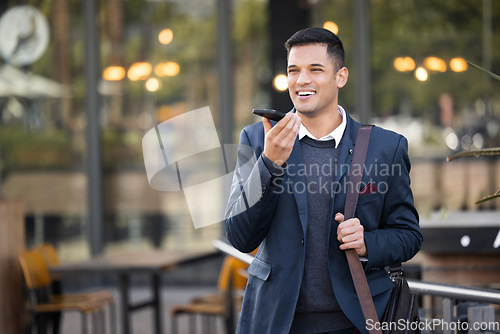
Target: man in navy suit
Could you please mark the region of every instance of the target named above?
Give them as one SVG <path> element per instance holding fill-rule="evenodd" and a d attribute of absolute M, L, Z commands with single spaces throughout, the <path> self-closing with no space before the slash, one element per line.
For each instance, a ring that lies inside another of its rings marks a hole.
<path fill-rule="evenodd" d="M 237 167 L 226 212 L 225 227 L 227 237 L 231 244 L 242 252 L 250 252 L 259 247 L 256 257 L 248 269 L 249 277 L 237 330 L 240 334 L 323 333 L 367 333 L 366 325 L 343 250 L 354 249 L 362 261 L 378 316 L 382 316 L 393 286 L 383 267 L 411 259 L 420 249 L 422 239 L 409 179 L 410 164 L 407 151 L 407 139 L 400 135 L 374 126 L 372 130 L 355 218 L 344 221 L 343 213 L 355 140 L 360 124 L 351 118 L 338 103 L 338 91 L 347 83 L 348 71 L 344 64 L 344 50 L 341 42 L 335 34 L 320 28 L 310 28 L 296 32 L 285 44 L 288 52 L 288 89 L 294 107 L 279 123 L 266 119 L 246 127 L 241 132 Z"/>

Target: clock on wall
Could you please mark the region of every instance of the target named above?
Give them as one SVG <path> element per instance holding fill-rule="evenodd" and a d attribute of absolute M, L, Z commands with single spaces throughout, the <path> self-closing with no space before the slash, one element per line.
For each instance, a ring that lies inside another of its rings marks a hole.
<path fill-rule="evenodd" d="M 20 5 L 11 8 L 4 13 L 0 19 L 0 56 L 7 62 L 13 65 L 20 66 L 28 65 L 40 58 L 48 46 L 49 40 L 49 25 L 44 15 L 36 8 L 30 5 Z"/>

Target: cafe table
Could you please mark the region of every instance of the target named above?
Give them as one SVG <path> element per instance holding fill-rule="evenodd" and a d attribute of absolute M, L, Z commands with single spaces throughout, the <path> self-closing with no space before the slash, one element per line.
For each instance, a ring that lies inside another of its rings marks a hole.
<path fill-rule="evenodd" d="M 153 314 L 155 334 L 159 334 L 163 333 L 162 329 L 161 318 L 162 311 L 161 302 L 161 275 L 166 271 L 171 270 L 179 266 L 193 263 L 214 257 L 219 253 L 215 250 L 196 251 L 160 250 L 152 251 L 122 252 L 97 256 L 81 262 L 63 264 L 50 268 L 50 272 L 54 274 L 67 275 L 98 274 L 112 274 L 118 276 L 118 289 L 120 297 L 120 303 L 122 327 L 122 334 L 131 334 L 131 312 L 147 307 L 153 307 Z M 149 278 L 149 285 L 152 296 L 151 300 L 146 301 L 134 304 L 131 304 L 129 292 L 131 275 L 132 276 L 138 274 L 147 275 Z"/>

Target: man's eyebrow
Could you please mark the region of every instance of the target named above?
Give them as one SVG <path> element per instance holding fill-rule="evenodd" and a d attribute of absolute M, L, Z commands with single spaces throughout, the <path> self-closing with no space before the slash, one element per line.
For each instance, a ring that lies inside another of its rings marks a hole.
<path fill-rule="evenodd" d="M 308 66 L 315 67 L 326 67 L 322 64 L 318 63 L 313 63 Z M 297 67 L 299 66 L 292 64 L 287 66 L 289 67 L 287 68 L 292 68 Z"/>

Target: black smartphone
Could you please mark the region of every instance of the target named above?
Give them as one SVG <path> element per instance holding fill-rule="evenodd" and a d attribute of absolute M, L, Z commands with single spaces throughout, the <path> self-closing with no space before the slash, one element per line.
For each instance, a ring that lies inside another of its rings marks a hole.
<path fill-rule="evenodd" d="M 281 120 L 287 113 L 282 112 L 272 109 L 253 109 L 253 113 L 259 116 L 269 118 L 267 119 L 273 120 L 277 122 Z"/>

